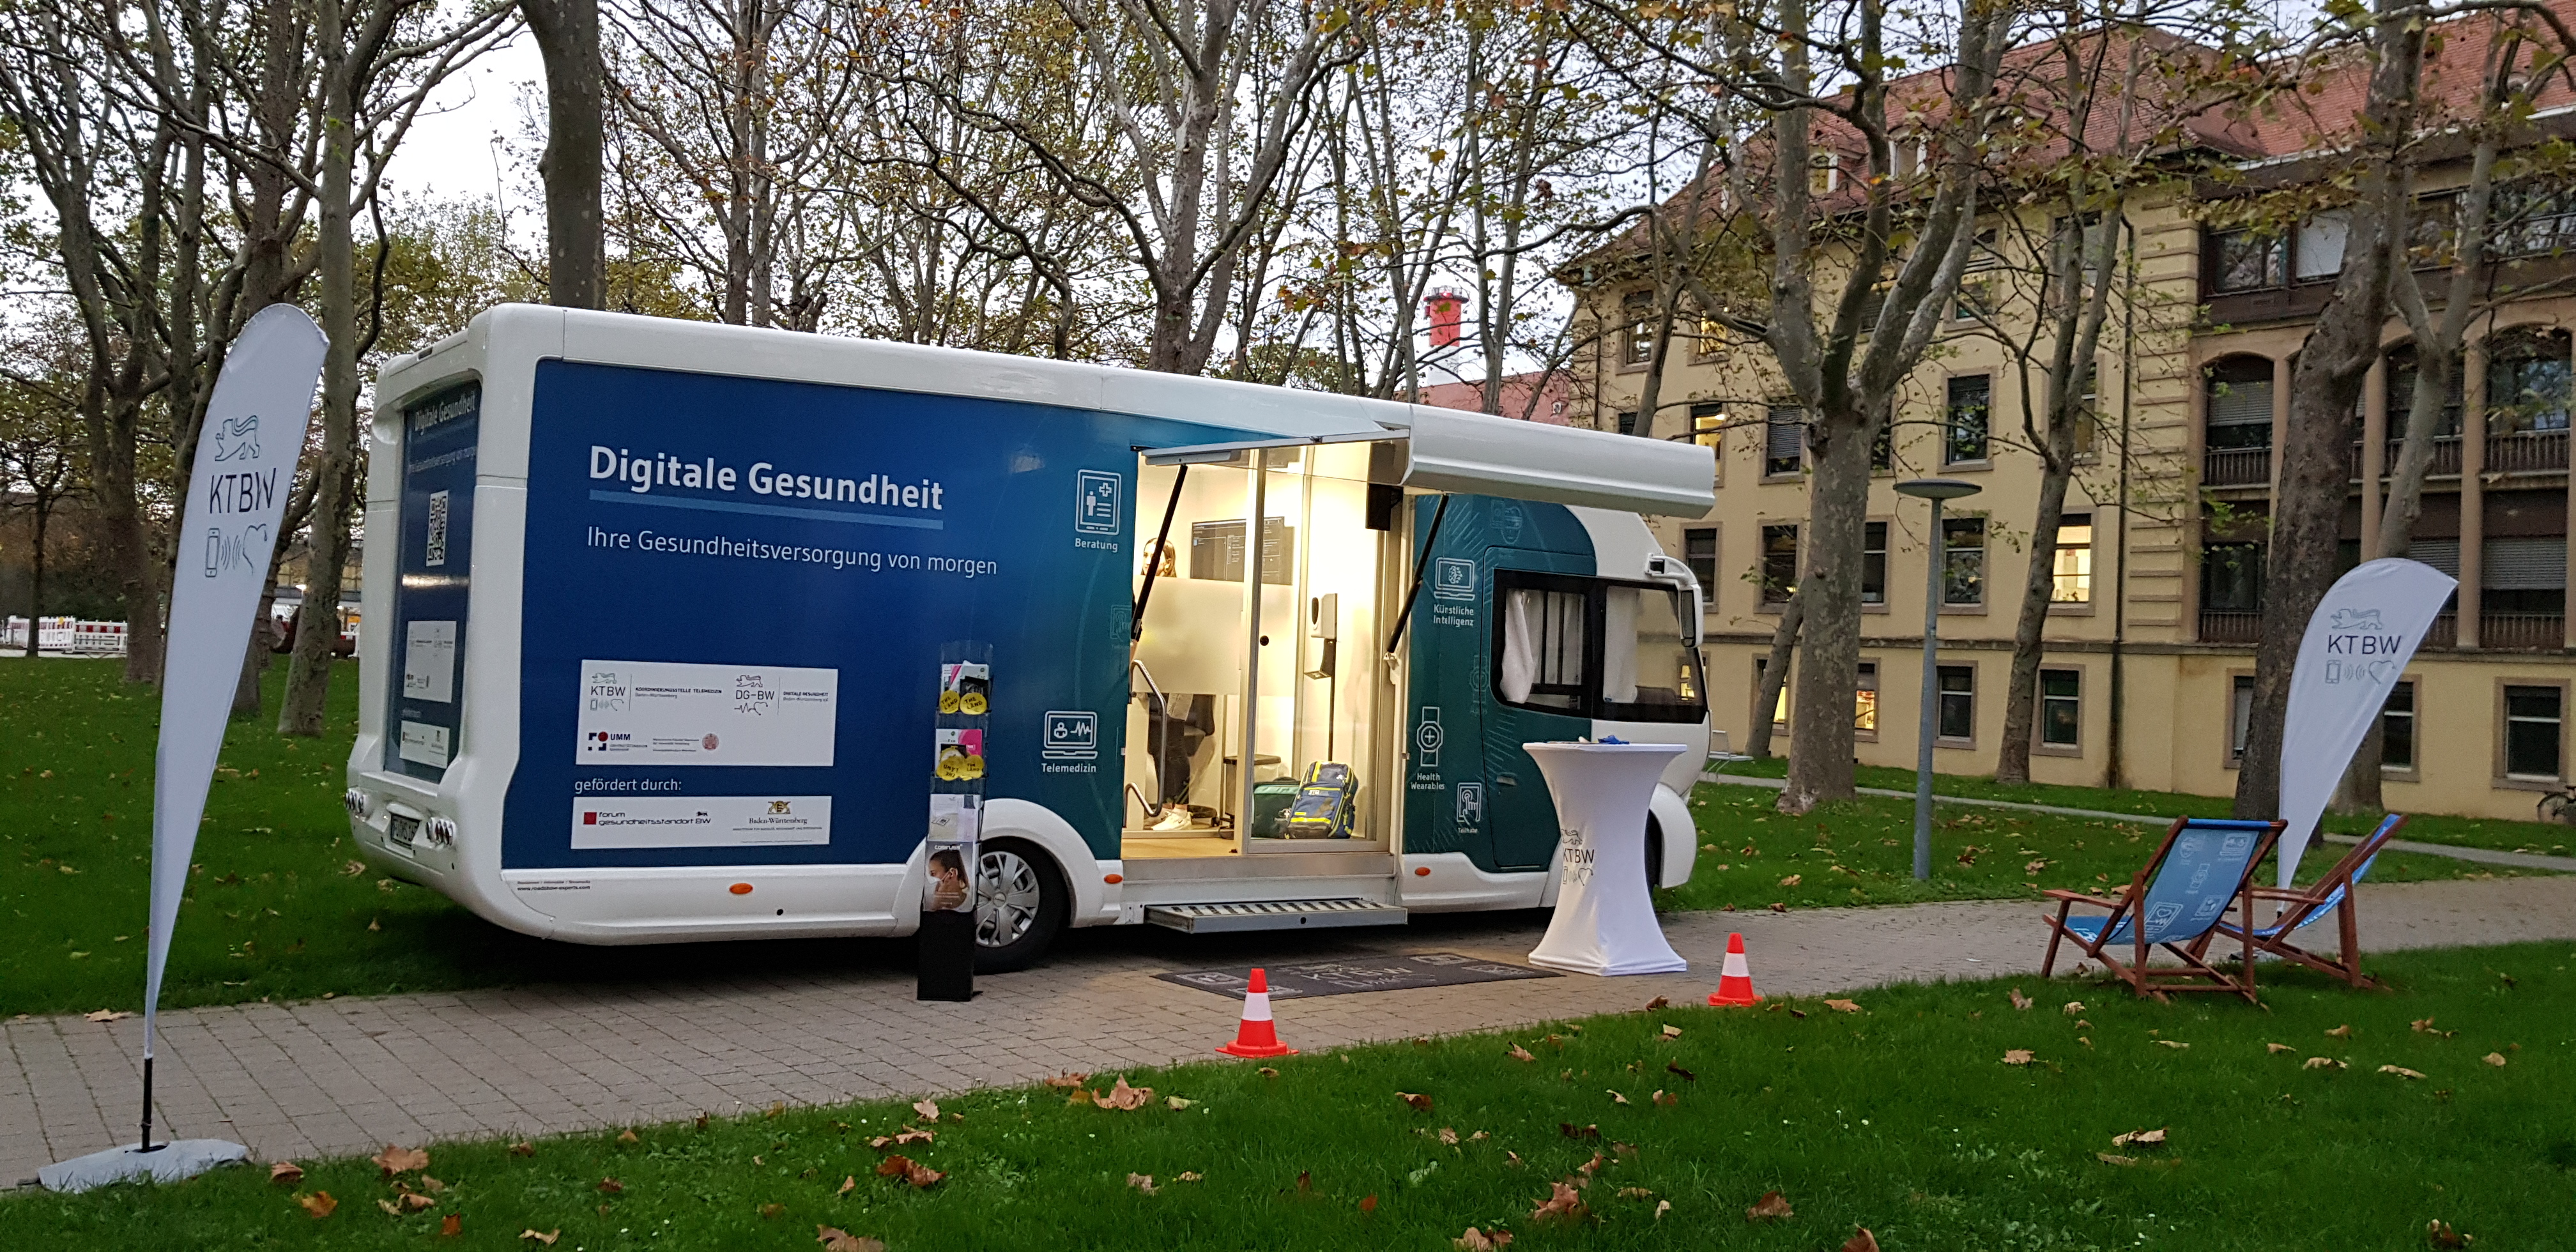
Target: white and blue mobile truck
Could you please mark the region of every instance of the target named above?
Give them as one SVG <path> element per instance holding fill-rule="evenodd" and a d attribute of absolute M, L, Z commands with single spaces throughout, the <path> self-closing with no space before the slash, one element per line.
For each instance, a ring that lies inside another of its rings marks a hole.
<path fill-rule="evenodd" d="M 1686 882 L 1696 846 L 1685 797 L 1707 753 L 1699 587 L 1685 563 L 1661 551 L 1639 514 L 1703 515 L 1714 501 L 1710 449 L 1390 402 L 1001 355 L 511 304 L 384 370 L 377 384 L 366 515 L 364 688 L 345 801 L 368 862 L 527 934 L 587 943 L 910 934 L 925 907 L 925 831 L 971 804 L 980 967 L 1022 968 L 1068 926 L 1155 923 L 1192 930 L 1400 923 L 1409 911 L 1534 907 L 1552 902 L 1560 839 L 1547 789 L 1521 743 L 1602 736 L 1686 744 L 1654 800 L 1647 857 L 1656 883 Z"/>

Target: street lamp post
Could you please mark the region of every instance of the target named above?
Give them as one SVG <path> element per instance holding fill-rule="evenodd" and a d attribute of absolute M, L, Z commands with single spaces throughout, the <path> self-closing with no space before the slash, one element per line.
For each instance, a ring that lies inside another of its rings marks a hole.
<path fill-rule="evenodd" d="M 1927 478 L 1903 481 L 1895 486 L 1899 493 L 1925 499 L 1930 503 L 1929 535 L 1918 735 L 1918 773 L 1915 811 L 1914 878 L 1927 882 L 1931 872 L 1931 837 L 1933 778 L 1933 757 L 1937 712 L 1937 626 L 1945 559 L 1942 513 L 1945 501 L 1975 494 L 1982 488 L 1973 483 L 1953 479 Z"/>

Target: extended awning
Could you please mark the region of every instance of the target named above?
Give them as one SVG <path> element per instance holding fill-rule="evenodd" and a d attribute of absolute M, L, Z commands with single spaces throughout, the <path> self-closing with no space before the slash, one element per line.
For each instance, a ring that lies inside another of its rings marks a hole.
<path fill-rule="evenodd" d="M 1149 465 L 1228 463 L 1253 450 L 1364 442 L 1383 445 L 1371 462 L 1371 479 L 1417 491 L 1479 494 L 1657 515 L 1703 516 L 1714 507 L 1715 450 L 1694 443 L 1670 442 L 1419 405 L 1406 405 L 1409 427 L 1306 436 L 1270 437 L 1139 451 Z"/>

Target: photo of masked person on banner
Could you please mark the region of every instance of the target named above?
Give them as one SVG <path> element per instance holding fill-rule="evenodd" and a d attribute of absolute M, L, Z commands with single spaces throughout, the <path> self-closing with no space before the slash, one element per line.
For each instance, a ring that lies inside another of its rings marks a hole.
<path fill-rule="evenodd" d="M 925 878 L 922 908 L 925 913 L 973 913 L 975 906 L 974 876 L 971 868 L 976 862 L 976 841 L 980 815 L 979 796 L 937 793 L 931 797 L 932 810 L 930 831 L 925 844 Z"/>

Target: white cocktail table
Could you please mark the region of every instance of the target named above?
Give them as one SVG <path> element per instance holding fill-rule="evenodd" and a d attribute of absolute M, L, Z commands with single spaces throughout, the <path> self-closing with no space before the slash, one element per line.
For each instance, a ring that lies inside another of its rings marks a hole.
<path fill-rule="evenodd" d="M 1541 743 L 1524 744 L 1545 777 L 1553 798 L 1563 847 L 1563 874 L 1550 927 L 1528 959 L 1540 966 L 1601 976 L 1685 971 L 1688 965 L 1669 945 L 1653 912 L 1645 874 L 1644 839 L 1649 805 L 1665 765 L 1686 750 L 1681 744 Z"/>

